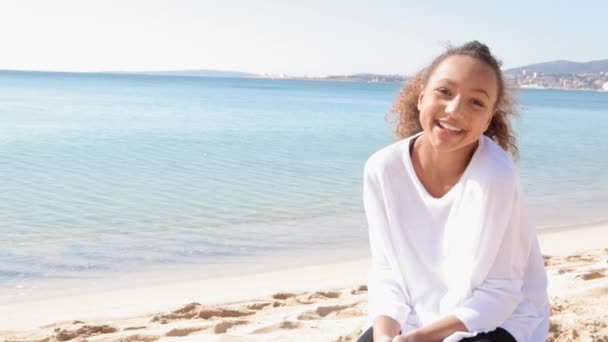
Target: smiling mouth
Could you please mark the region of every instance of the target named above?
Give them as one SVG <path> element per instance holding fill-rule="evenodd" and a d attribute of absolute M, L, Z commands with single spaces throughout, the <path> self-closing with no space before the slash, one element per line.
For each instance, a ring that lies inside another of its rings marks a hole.
<path fill-rule="evenodd" d="M 436 126 L 443 130 L 450 131 L 448 132 L 455 133 L 459 133 L 463 132 L 463 130 L 454 126 L 449 124 L 450 123 L 440 121 L 436 120 L 438 121 L 435 121 Z"/>

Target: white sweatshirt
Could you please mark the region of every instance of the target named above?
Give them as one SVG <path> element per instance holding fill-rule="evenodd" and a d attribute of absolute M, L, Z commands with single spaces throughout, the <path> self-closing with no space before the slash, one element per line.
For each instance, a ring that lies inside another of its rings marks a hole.
<path fill-rule="evenodd" d="M 442 198 L 434 198 L 427 192 L 414 171 L 409 151 L 410 144 L 420 133 L 381 149 L 370 157 L 365 164 L 363 198 L 368 225 L 372 263 L 368 283 L 368 319 L 364 331 L 373 324 L 373 320 L 380 315 L 388 316 L 400 323 L 402 333 L 427 325 L 448 315 L 456 315 L 470 332 L 456 332 L 443 341 L 452 342 L 501 327 L 509 332 L 519 342 L 545 342 L 549 324 L 549 309 L 546 274 L 535 231 L 528 221 L 524 200 L 516 168 L 507 153 L 488 137 L 482 136 L 470 162 L 458 183 Z"/>

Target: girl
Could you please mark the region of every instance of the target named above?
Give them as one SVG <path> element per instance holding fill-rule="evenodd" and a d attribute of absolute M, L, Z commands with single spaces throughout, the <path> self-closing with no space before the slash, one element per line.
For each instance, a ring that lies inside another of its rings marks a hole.
<path fill-rule="evenodd" d="M 446 51 L 408 82 L 400 93 L 393 110 L 399 117 L 396 133 L 401 140 L 375 153 L 366 162 L 364 173 L 364 205 L 368 223 L 372 265 L 369 275 L 368 322 L 359 341 L 497 341 L 540 342 L 546 340 L 549 322 L 546 274 L 535 231 L 528 222 L 523 196 L 516 168 L 507 152 L 516 157 L 517 149 L 508 119 L 514 113 L 514 104 L 509 95 L 498 62 L 485 45 L 475 41 Z"/>

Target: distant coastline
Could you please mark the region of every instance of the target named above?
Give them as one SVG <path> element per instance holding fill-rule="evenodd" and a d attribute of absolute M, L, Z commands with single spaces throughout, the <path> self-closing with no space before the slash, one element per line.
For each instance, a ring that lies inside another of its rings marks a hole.
<path fill-rule="evenodd" d="M 526 89 L 550 89 L 588 91 L 598 91 L 603 92 L 608 91 L 608 59 L 588 62 L 555 61 L 535 64 L 504 70 L 505 77 L 515 88 Z M 159 76 L 189 77 L 226 78 L 264 79 L 312 81 L 357 82 L 372 83 L 402 83 L 409 79 L 410 75 L 362 73 L 338 75 L 316 76 L 297 76 L 285 74 L 259 74 L 236 71 L 212 70 L 179 70 L 157 71 L 106 71 L 84 72 L 43 71 L 31 70 L 0 70 L 0 72 L 51 73 L 81 75 L 88 74 L 111 75 L 136 75 Z"/>
<path fill-rule="evenodd" d="M 534 78 L 530 79 L 507 75 L 507 80 L 508 78 L 515 88 L 524 89 L 534 89 L 541 90 L 546 89 L 559 90 L 608 92 L 608 73 L 604 73 L 599 75 L 590 74 L 576 75 L 542 75 L 538 76 L 538 80 Z M 363 77 L 355 75 L 345 75 L 343 76 L 313 77 L 286 76 L 282 77 L 258 76 L 247 78 L 270 79 L 286 80 L 323 81 L 348 82 L 383 83 L 402 83 L 409 79 L 409 76 L 391 75 L 375 75 L 367 77 Z M 596 82 L 601 79 L 602 83 Z M 593 86 L 586 86 L 589 84 Z"/>

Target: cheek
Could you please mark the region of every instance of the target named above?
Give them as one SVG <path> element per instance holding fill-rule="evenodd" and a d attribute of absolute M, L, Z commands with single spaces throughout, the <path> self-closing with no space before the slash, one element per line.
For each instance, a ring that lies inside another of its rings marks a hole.
<path fill-rule="evenodd" d="M 433 121 L 432 115 L 429 113 L 433 112 L 428 107 L 422 106 L 419 114 L 419 118 L 420 124 L 424 127 L 428 125 L 428 123 Z"/>
<path fill-rule="evenodd" d="M 474 124 L 477 129 L 483 132 L 484 132 L 488 129 L 491 118 L 492 117 L 488 118 L 484 116 L 485 117 L 478 119 L 480 120 L 475 120 Z"/>
<path fill-rule="evenodd" d="M 494 113 L 490 112 L 492 113 L 487 113 L 484 118 L 483 123 L 483 124 L 486 128 L 489 127 L 490 124 L 494 116 Z"/>
<path fill-rule="evenodd" d="M 437 104 L 429 103 L 423 103 L 419 108 L 420 115 L 421 119 L 429 119 L 433 116 L 432 112 L 433 113 L 437 111 L 439 106 Z"/>

